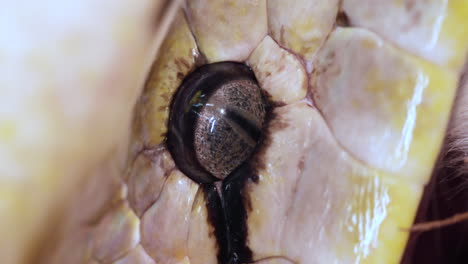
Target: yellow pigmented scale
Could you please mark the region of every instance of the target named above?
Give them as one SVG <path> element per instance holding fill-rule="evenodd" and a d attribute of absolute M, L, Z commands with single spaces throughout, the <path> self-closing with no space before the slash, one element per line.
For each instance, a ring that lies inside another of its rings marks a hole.
<path fill-rule="evenodd" d="M 272 259 L 273 263 L 349 263 L 399 263 L 409 234 L 401 229 L 411 226 L 425 185 L 428 181 L 444 135 L 468 43 L 467 31 L 468 2 L 461 0 L 448 1 L 444 8 L 430 13 L 440 21 L 435 25 L 431 19 L 422 19 L 413 29 L 414 35 L 401 39 L 372 27 L 379 24 L 379 17 L 369 18 L 352 8 L 355 1 L 343 0 L 343 7 L 355 27 L 339 28 L 335 24 L 339 1 L 315 1 L 325 13 L 317 12 L 302 0 L 287 4 L 283 1 L 261 1 L 249 0 L 233 1 L 191 0 L 183 13 L 179 13 L 155 61 L 146 86 L 136 108 L 130 155 L 133 162 L 124 177 L 121 202 L 137 213 L 125 215 L 131 218 L 131 227 L 140 226 L 139 236 L 125 235 L 123 239 L 132 240 L 114 244 L 106 251 L 106 258 L 122 263 L 127 259 L 139 259 L 143 263 L 214 263 L 217 254 L 211 226 L 206 223 L 205 201 L 198 186 L 186 178 L 171 163 L 163 143 L 167 126 L 168 107 L 172 96 L 186 74 L 193 70 L 200 52 L 210 62 L 226 60 L 244 61 L 252 67 L 264 89 L 272 94 L 272 99 L 285 104 L 275 109 L 275 116 L 269 128 L 271 141 L 259 158 L 265 166 L 260 169 L 258 183 L 248 183 L 247 190 L 251 208 L 247 224 L 249 236 L 247 243 L 256 260 L 282 255 L 284 259 Z M 434 43 L 427 52 L 415 52 L 413 40 L 429 31 Z M 406 15 L 399 1 L 385 1 L 395 18 Z M 100 227 L 87 242 L 92 244 L 109 236 Z M 380 10 L 378 4 L 368 0 L 366 8 Z M 89 259 L 97 259 L 96 250 L 88 250 Z M 271 80 L 275 73 L 284 73 L 283 79 Z M 299 25 L 297 18 L 315 18 Z M 269 59 L 272 50 L 283 55 Z M 278 82 L 294 86 L 286 88 L 275 86 Z M 110 209 L 100 221 L 111 213 Z M 430 54 L 442 54 L 436 58 Z"/>
<path fill-rule="evenodd" d="M 172 96 L 186 74 L 194 69 L 197 56 L 199 55 L 195 40 L 190 32 L 190 29 L 182 13 L 183 12 L 179 12 L 174 21 L 170 30 L 171 33 L 167 36 L 160 49 L 163 50 L 156 59 L 157 63 L 153 65 L 142 95 L 140 98 L 135 111 L 135 120 L 133 128 L 135 137 L 132 150 L 136 151 L 144 145 L 149 148 L 157 146 L 164 140 L 167 129 L 166 125 L 169 114 L 169 106 Z"/>

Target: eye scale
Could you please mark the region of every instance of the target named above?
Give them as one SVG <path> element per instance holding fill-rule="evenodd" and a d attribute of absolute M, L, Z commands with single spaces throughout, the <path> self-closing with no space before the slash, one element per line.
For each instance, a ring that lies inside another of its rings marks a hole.
<path fill-rule="evenodd" d="M 197 158 L 203 167 L 217 178 L 224 179 L 232 171 L 242 163 L 246 157 L 250 155 L 255 147 L 261 135 L 261 130 L 265 115 L 265 109 L 262 103 L 263 98 L 256 83 L 249 80 L 239 80 L 222 86 L 213 93 L 208 101 L 198 114 L 199 117 L 195 125 L 194 138 L 194 145 Z"/>
<path fill-rule="evenodd" d="M 235 169 L 250 158 L 260 138 L 266 114 L 267 103 L 252 71 L 244 64 L 232 62 L 221 62 L 202 66 L 187 76 L 174 97 L 171 107 L 167 140 L 168 147 L 177 165 L 182 172 L 193 180 L 199 183 L 209 183 L 224 179 Z"/>

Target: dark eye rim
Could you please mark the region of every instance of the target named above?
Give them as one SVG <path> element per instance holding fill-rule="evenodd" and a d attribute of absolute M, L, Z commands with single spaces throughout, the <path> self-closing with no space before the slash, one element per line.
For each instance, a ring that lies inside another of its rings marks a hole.
<path fill-rule="evenodd" d="M 168 131 L 166 139 L 166 145 L 179 170 L 194 181 L 200 184 L 212 183 L 220 180 L 204 169 L 196 158 L 194 146 L 194 129 L 198 111 L 197 106 L 201 107 L 215 90 L 225 83 L 238 80 L 249 80 L 255 82 L 258 86 L 258 82 L 252 70 L 246 65 L 242 63 L 229 61 L 224 61 L 200 66 L 193 72 L 187 75 L 173 97 L 170 107 L 170 112 L 168 122 Z"/>

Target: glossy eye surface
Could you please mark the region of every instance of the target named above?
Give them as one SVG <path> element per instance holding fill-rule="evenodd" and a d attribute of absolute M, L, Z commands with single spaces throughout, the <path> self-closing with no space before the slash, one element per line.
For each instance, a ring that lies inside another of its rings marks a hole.
<path fill-rule="evenodd" d="M 188 76 L 179 88 L 173 100 L 171 107 L 167 144 L 176 163 L 182 172 L 198 183 L 206 183 L 224 179 L 236 168 L 251 156 L 261 137 L 262 128 L 265 120 L 267 103 L 251 69 L 243 64 L 231 62 L 222 62 L 202 66 Z"/>

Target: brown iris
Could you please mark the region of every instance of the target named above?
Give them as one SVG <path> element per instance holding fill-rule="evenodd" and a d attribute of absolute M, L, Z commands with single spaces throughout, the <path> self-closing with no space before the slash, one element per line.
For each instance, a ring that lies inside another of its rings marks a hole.
<path fill-rule="evenodd" d="M 167 143 L 170 151 L 179 169 L 186 175 L 198 183 L 207 183 L 222 180 L 243 163 L 250 158 L 256 146 L 260 139 L 266 114 L 267 103 L 252 71 L 244 64 L 232 62 L 221 62 L 202 66 L 187 76 L 175 95 L 171 107 Z"/>

